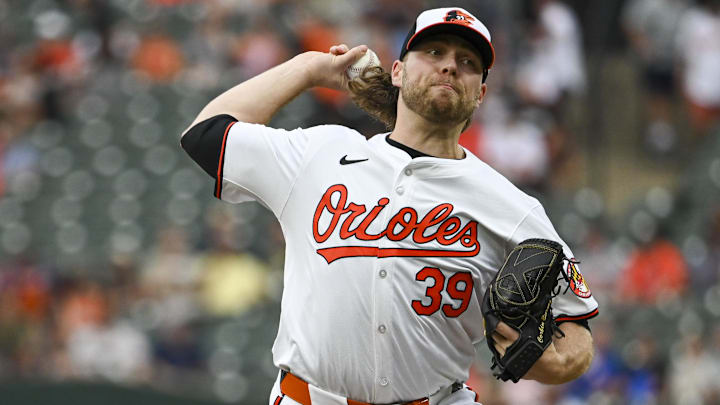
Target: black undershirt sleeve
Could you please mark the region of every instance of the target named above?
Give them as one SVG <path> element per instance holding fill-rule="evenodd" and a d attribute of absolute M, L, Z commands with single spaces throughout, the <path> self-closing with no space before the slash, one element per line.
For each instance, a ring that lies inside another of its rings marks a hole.
<path fill-rule="evenodd" d="M 195 125 L 189 130 L 185 134 L 181 139 L 181 146 L 196 163 L 212 177 L 217 180 L 217 175 L 221 157 L 226 132 L 231 124 L 238 121 L 233 117 L 226 114 L 222 114 L 207 119 Z"/>

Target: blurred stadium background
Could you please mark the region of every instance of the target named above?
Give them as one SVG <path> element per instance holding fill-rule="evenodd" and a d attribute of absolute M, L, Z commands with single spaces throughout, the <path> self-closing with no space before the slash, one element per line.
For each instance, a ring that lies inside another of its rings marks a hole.
<path fill-rule="evenodd" d="M 282 280 L 283 240 L 277 221 L 257 204 L 230 206 L 212 198 L 212 182 L 179 148 L 179 135 L 205 104 L 219 92 L 304 50 L 327 50 L 332 43 L 368 44 L 389 68 L 417 11 L 448 2 L 413 0 L 0 0 L 0 404 L 162 403 L 167 404 L 265 404 L 276 372 L 269 353 L 277 327 Z M 499 384 L 487 375 L 488 350 L 482 344 L 470 381 L 486 404 L 720 404 L 720 4 L 717 0 L 608 0 L 591 2 L 542 0 L 452 1 L 481 17 L 491 30 L 499 59 L 489 77 L 489 93 L 471 128 L 462 137 L 463 144 L 543 202 L 558 231 L 574 247 L 592 291 L 601 303 L 601 314 L 591 324 L 598 350 L 592 368 L 581 380 L 561 386 Z M 273 126 L 288 128 L 326 123 L 346 124 L 368 135 L 383 131 L 339 93 L 316 89 L 297 98 L 274 119 Z"/>

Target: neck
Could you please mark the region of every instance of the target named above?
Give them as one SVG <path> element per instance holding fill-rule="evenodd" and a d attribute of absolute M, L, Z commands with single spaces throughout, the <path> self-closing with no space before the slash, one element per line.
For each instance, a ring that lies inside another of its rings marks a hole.
<path fill-rule="evenodd" d="M 407 109 L 402 103 L 398 103 L 397 120 L 394 128 L 389 137 L 394 140 L 407 146 L 432 156 L 451 159 L 461 159 L 465 157 L 464 151 L 459 145 L 459 139 L 461 131 L 464 126 L 464 122 L 450 127 L 446 124 L 438 124 L 429 121 L 412 111 Z"/>

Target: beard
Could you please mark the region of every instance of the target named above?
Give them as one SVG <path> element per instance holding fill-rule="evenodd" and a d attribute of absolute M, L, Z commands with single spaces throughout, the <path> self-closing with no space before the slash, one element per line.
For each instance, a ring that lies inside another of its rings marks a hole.
<path fill-rule="evenodd" d="M 454 95 L 430 95 L 434 83 L 424 84 L 420 80 L 414 81 L 410 81 L 407 74 L 402 78 L 402 87 L 400 90 L 404 103 L 409 109 L 432 123 L 452 125 L 456 125 L 467 121 L 473 113 L 476 106 L 476 98 L 467 96 L 459 90 Z"/>

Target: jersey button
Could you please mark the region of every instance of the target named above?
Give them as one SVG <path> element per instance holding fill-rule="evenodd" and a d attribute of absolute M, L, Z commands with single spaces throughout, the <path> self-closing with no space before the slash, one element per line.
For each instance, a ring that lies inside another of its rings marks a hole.
<path fill-rule="evenodd" d="M 383 269 L 379 271 L 379 276 L 380 278 L 384 278 L 388 275 L 387 274 L 386 270 Z"/>
<path fill-rule="evenodd" d="M 386 331 L 386 326 L 384 325 L 380 325 L 378 328 L 379 333 L 384 334 Z"/>
<path fill-rule="evenodd" d="M 410 176 L 412 173 L 412 169 L 407 168 L 406 170 L 405 168 L 404 174 L 408 176 Z"/>
<path fill-rule="evenodd" d="M 396 190 L 397 194 L 402 195 L 404 192 L 404 187 L 402 186 L 400 186 L 396 188 Z"/>
<path fill-rule="evenodd" d="M 388 385 L 389 383 L 389 382 L 388 378 L 384 377 L 381 377 L 379 380 L 379 384 L 384 387 Z"/>

